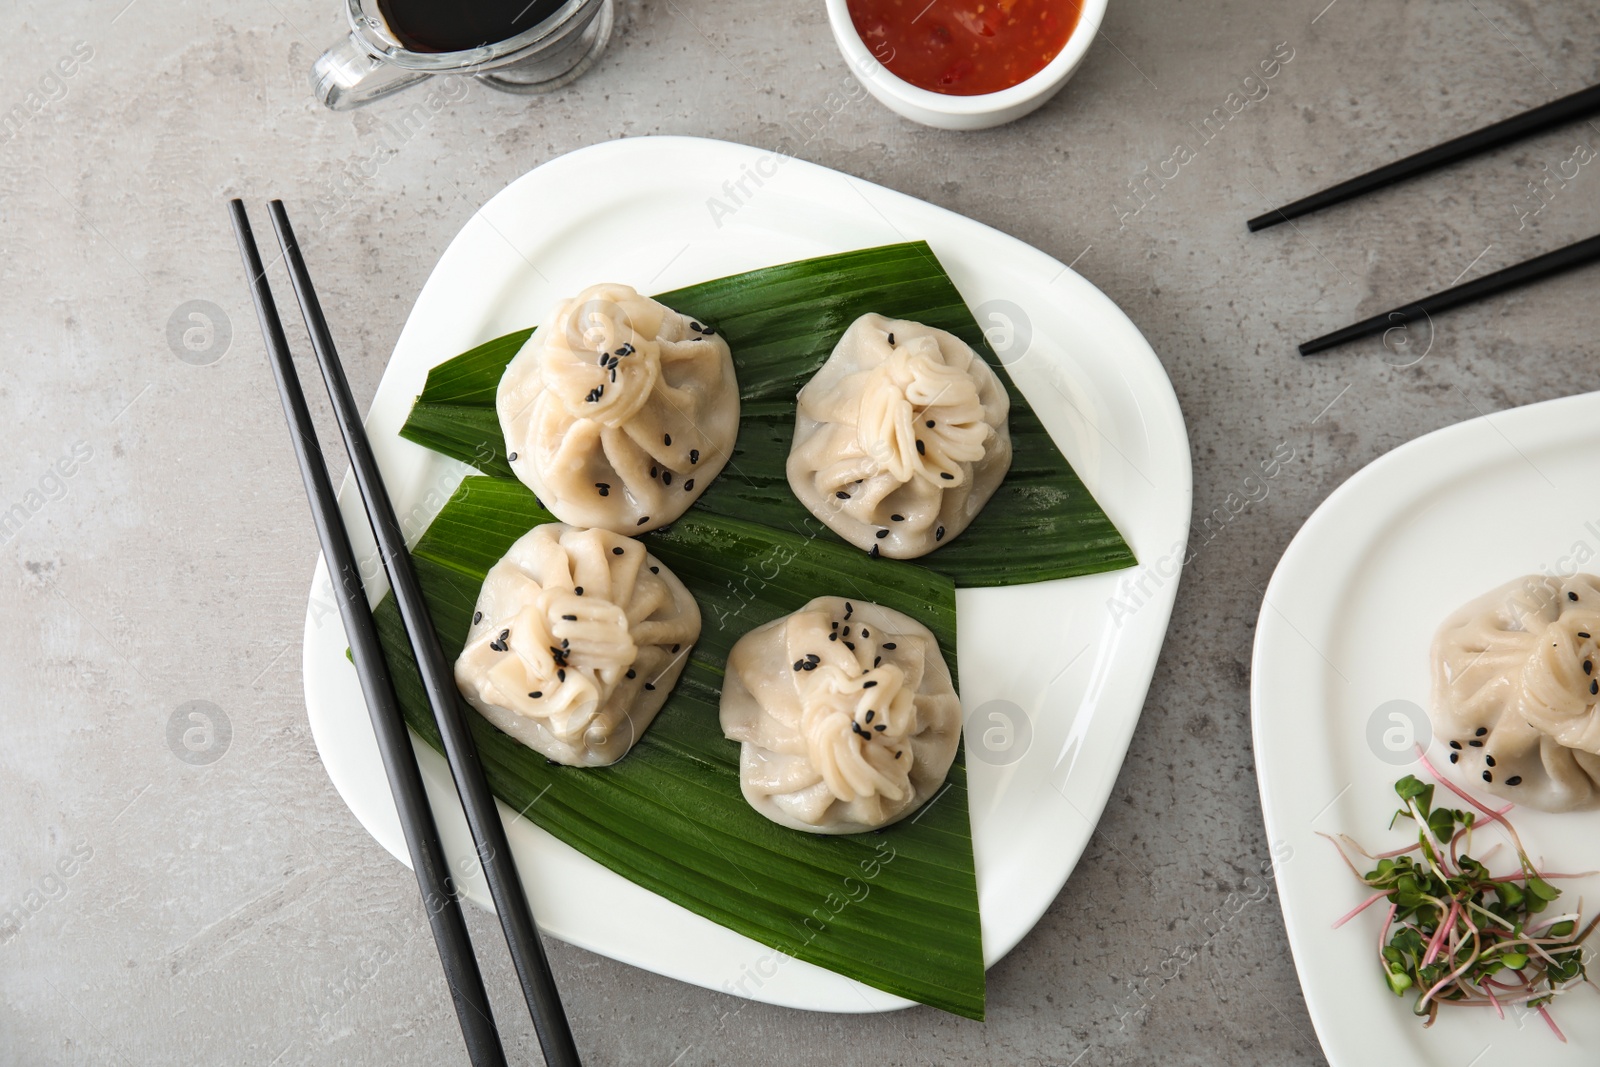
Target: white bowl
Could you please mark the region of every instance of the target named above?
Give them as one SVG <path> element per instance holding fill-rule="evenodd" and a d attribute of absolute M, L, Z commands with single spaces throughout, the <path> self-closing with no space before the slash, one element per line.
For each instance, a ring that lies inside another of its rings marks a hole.
<path fill-rule="evenodd" d="M 1107 0 L 1084 0 L 1078 22 L 1063 48 L 1042 70 L 1014 87 L 992 93 L 964 96 L 938 93 L 917 87 L 891 73 L 868 49 L 855 29 L 846 0 L 826 0 L 830 24 L 837 44 L 857 78 L 875 98 L 899 114 L 923 124 L 939 128 L 959 130 L 983 129 L 1010 122 L 1027 115 L 1051 98 L 1076 71 L 1097 34 L 1107 6 Z"/>

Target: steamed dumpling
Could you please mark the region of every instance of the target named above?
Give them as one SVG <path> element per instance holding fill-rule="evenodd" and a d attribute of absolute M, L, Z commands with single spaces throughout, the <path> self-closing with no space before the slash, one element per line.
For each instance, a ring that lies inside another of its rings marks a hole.
<path fill-rule="evenodd" d="M 702 627 L 698 604 L 680 581 L 633 539 L 603 530 L 581 530 L 559 522 L 538 526 L 515 542 L 486 575 L 464 648 L 455 665 L 456 682 L 464 697 L 495 726 L 554 761 L 573 766 L 604 766 L 621 759 L 649 726 L 678 678 Z"/>
<path fill-rule="evenodd" d="M 699 497 L 728 461 L 738 432 L 739 398 L 729 345 L 710 327 L 689 319 L 624 285 L 596 285 L 557 305 L 509 364 L 499 384 L 496 405 L 512 470 L 564 523 L 640 534 L 674 521 Z"/>
<path fill-rule="evenodd" d="M 1449 746 L 1451 763 L 1472 783 L 1509 800 L 1552 812 L 1592 806 L 1600 799 L 1600 627 L 1600 578 L 1582 573 L 1566 580 L 1532 574 L 1508 583 L 1460 608 L 1447 619 L 1433 643 L 1433 721 L 1435 733 Z"/>
<path fill-rule="evenodd" d="M 926 554 L 964 531 L 1001 483 L 1010 465 L 1009 397 L 993 369 L 964 342 L 947 332 L 913 322 L 867 313 L 848 328 L 823 366 L 799 393 L 795 434 L 786 469 L 790 488 L 812 513 L 847 541 L 875 555 L 908 559 Z"/>
<path fill-rule="evenodd" d="M 758 812 L 781 825 L 813 833 L 844 834 L 877 829 L 910 815 L 938 791 L 951 766 L 961 734 L 961 711 L 948 668 L 931 631 L 908 616 L 875 604 L 823 596 L 743 636 L 730 651 L 720 705 L 721 724 L 726 737 L 741 743 L 740 776 L 744 796 Z"/>

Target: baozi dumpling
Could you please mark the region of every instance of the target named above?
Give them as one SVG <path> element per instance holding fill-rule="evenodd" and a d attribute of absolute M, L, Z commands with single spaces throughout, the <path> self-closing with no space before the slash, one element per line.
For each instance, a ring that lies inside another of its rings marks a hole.
<path fill-rule="evenodd" d="M 1460 608 L 1445 621 L 1433 644 L 1433 721 L 1435 733 L 1449 746 L 1450 761 L 1470 782 L 1504 798 L 1551 812 L 1593 806 L 1600 797 L 1600 626 L 1600 578 L 1581 573 L 1565 580 L 1533 574 L 1506 584 Z"/>
<path fill-rule="evenodd" d="M 867 313 L 848 328 L 825 363 L 799 393 L 795 433 L 786 473 L 792 490 L 812 513 L 847 541 L 872 554 L 904 559 L 923 555 L 964 531 L 999 486 L 1011 463 L 1008 395 L 994 370 L 964 342 L 948 332 L 912 322 Z"/>
<path fill-rule="evenodd" d="M 620 284 L 596 285 L 557 305 L 509 364 L 498 386 L 496 405 L 512 469 L 550 511 L 566 523 L 627 533 L 643 533 L 674 521 L 700 496 L 729 460 L 739 428 L 739 395 L 729 346 L 714 330 Z"/>
<path fill-rule="evenodd" d="M 961 708 L 946 664 L 932 632 L 899 611 L 866 602 L 820 596 L 794 612 L 743 635 L 728 655 L 719 718 L 726 737 L 741 743 L 740 776 L 744 796 L 764 817 L 787 827 L 820 834 L 845 834 L 877 829 L 910 815 L 936 793 L 949 771 L 961 736 Z"/>
<path fill-rule="evenodd" d="M 698 605 L 683 584 L 636 540 L 604 530 L 582 530 L 558 522 L 539 526 L 518 539 L 486 575 L 465 645 L 454 667 L 457 685 L 468 702 L 501 730 L 556 762 L 576 766 L 606 766 L 623 757 L 653 720 L 679 676 L 702 627 Z"/>

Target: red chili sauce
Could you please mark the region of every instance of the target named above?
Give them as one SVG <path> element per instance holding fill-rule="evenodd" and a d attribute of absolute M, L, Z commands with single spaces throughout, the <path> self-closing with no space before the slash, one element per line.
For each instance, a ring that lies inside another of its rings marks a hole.
<path fill-rule="evenodd" d="M 945 94 L 965 96 L 991 93 L 1015 86 L 1043 69 L 1064 47 L 1079 18 L 1082 0 L 931 0 L 847 0 L 855 28 L 870 52 L 895 75 L 918 87 Z"/>

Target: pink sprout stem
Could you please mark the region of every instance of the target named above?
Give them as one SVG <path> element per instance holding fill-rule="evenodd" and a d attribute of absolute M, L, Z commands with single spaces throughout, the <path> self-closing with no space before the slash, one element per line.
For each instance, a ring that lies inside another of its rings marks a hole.
<path fill-rule="evenodd" d="M 1443 923 L 1438 927 L 1421 964 L 1425 967 L 1431 965 L 1438 955 L 1448 932 L 1453 929 L 1460 910 L 1459 901 L 1452 901 L 1449 911 Z"/>
<path fill-rule="evenodd" d="M 1334 929 L 1340 928 L 1372 904 L 1381 899 L 1388 897 L 1393 891 L 1388 889 L 1374 894 L 1342 917 L 1333 924 Z"/>

